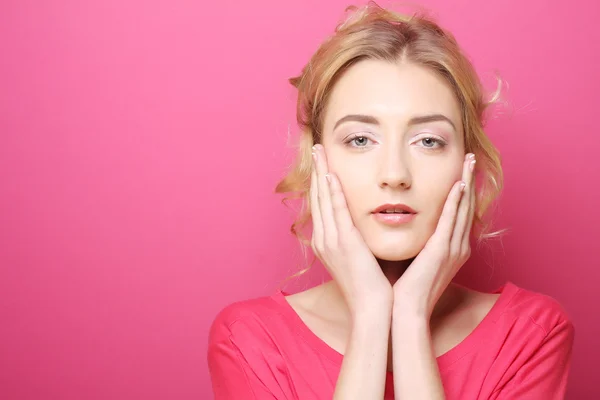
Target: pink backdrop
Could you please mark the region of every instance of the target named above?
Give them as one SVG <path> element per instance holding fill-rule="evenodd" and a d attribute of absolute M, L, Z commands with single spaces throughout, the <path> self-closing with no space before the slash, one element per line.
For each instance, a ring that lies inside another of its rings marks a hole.
<path fill-rule="evenodd" d="M 4 399 L 212 399 L 206 360 L 207 329 L 217 312 L 229 302 L 269 293 L 295 269 L 301 257 L 296 240 L 288 232 L 293 216 L 272 192 L 293 153 L 287 145 L 288 127 L 295 139 L 294 92 L 286 79 L 297 72 L 338 20 L 347 1 L 141 1 L 137 0 L 57 1 L 50 2 L 4 1 L 0 6 L 0 395 Z M 490 89 L 495 68 L 509 83 L 509 104 L 492 123 L 488 131 L 503 153 L 506 183 L 497 226 L 513 229 L 502 242 L 480 250 L 462 271 L 458 279 L 479 289 L 492 289 L 507 279 L 558 298 L 570 314 L 577 329 L 569 399 L 600 398 L 595 362 L 600 358 L 598 243 L 600 162 L 600 136 L 596 122 L 600 89 L 597 21 L 600 11 L 598 1 L 563 2 L 542 0 L 488 1 L 425 1 L 463 44 Z M 312 285 L 321 275 L 318 270 L 289 289 Z"/>

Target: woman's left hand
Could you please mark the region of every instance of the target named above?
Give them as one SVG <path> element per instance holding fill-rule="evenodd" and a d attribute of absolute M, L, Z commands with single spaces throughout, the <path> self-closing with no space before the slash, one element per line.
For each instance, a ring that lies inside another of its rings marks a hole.
<path fill-rule="evenodd" d="M 451 190 L 446 201 L 435 231 L 419 254 L 404 273 L 393 286 L 394 296 L 394 309 L 429 319 L 437 302 L 462 266 L 469 259 L 471 252 L 469 239 L 475 208 L 475 188 L 474 169 L 475 163 L 473 154 L 468 154 L 463 165 L 462 181 L 457 182 Z M 461 186 L 464 181 L 464 190 L 461 191 Z"/>

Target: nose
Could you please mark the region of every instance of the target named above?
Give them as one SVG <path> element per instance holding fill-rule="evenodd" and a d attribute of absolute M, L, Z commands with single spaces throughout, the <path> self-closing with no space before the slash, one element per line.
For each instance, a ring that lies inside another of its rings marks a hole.
<path fill-rule="evenodd" d="M 388 187 L 395 189 L 407 189 L 411 187 L 412 183 L 412 178 L 409 157 L 406 156 L 405 150 L 396 146 L 389 146 L 384 152 L 380 160 L 379 169 L 379 186 L 383 188 Z"/>

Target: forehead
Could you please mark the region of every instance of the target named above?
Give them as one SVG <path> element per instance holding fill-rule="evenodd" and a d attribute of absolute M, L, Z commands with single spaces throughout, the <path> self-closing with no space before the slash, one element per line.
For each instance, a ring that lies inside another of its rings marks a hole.
<path fill-rule="evenodd" d="M 407 121 L 415 115 L 432 114 L 443 114 L 450 118 L 458 128 L 462 130 L 460 106 L 449 84 L 440 76 L 429 69 L 410 63 L 394 63 L 378 60 L 363 60 L 349 68 L 340 78 L 334 86 L 329 98 L 324 117 L 324 126 L 325 130 L 331 129 L 334 122 L 345 115 L 350 114 L 361 114 L 372 115 L 384 122 L 402 123 Z"/>

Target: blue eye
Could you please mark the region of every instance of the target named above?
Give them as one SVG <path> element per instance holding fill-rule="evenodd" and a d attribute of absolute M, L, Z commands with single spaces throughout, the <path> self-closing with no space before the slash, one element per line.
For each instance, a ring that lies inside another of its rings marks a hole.
<path fill-rule="evenodd" d="M 437 148 L 442 148 L 446 146 L 445 142 L 437 138 L 433 137 L 426 137 L 419 140 L 419 141 L 423 143 L 425 148 L 432 149 L 436 148 L 435 145 L 436 144 L 438 145 Z"/>
<path fill-rule="evenodd" d="M 366 145 L 369 139 L 365 136 L 354 134 L 348 140 L 344 142 L 346 145 L 350 145 L 352 143 L 357 144 L 359 145 L 353 146 L 349 146 L 352 147 L 357 147 L 361 148 L 362 147 L 366 147 L 363 145 Z"/>
<path fill-rule="evenodd" d="M 417 142 L 421 142 L 423 148 L 430 149 L 440 149 L 444 148 L 448 144 L 443 140 L 435 137 L 429 136 L 418 140 Z M 349 139 L 343 143 L 353 148 L 365 148 L 370 140 L 367 136 L 357 134 L 353 134 Z"/>

